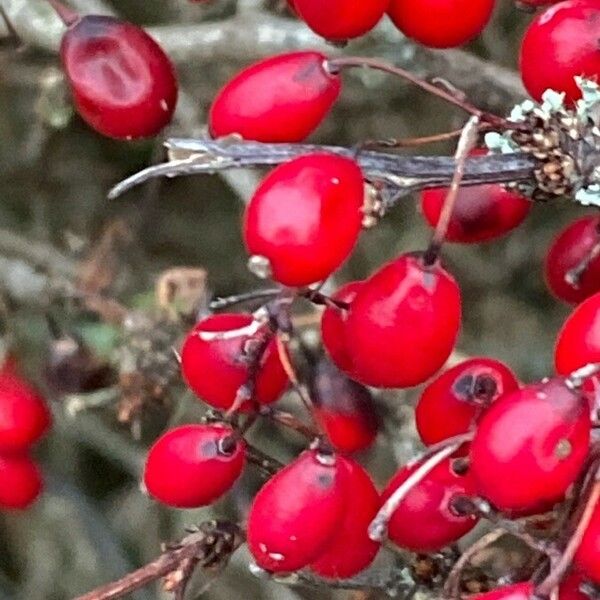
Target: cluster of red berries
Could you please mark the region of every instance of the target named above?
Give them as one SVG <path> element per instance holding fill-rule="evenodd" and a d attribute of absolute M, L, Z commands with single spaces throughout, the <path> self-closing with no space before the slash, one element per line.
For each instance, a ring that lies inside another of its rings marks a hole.
<path fill-rule="evenodd" d="M 36 463 L 29 455 L 30 448 L 45 435 L 51 424 L 51 415 L 45 402 L 19 374 L 13 361 L 9 358 L 0 368 L 0 509 L 24 509 L 31 505 L 41 493 L 43 486 L 41 473 Z"/>
<path fill-rule="evenodd" d="M 61 47 L 61 58 L 78 112 L 91 127 L 110 138 L 129 139 L 154 136 L 170 122 L 176 106 L 178 87 L 173 65 L 158 44 L 139 27 L 111 17 L 92 15 L 80 16 L 55 0 L 50 0 L 67 26 Z M 235 133 L 247 139 L 273 142 L 302 140 L 317 127 L 339 95 L 341 82 L 334 72 L 324 67 L 327 58 L 317 53 L 303 52 L 268 59 L 249 68 L 228 84 L 218 96 L 211 110 L 209 126 L 214 137 Z M 461 45 L 476 36 L 486 25 L 494 7 L 494 0 L 375 0 L 359 3 L 349 0 L 292 0 L 293 8 L 310 27 L 325 38 L 336 41 L 357 37 L 372 29 L 386 12 L 402 32 L 425 46 L 441 48 Z M 556 3 L 533 20 L 524 37 L 520 65 L 524 84 L 537 101 L 548 87 L 565 94 L 572 102 L 581 95 L 574 81 L 575 76 L 597 77 L 600 72 L 600 58 L 597 51 L 599 0 L 568 0 Z M 538 6 L 552 3 L 547 0 L 523 0 L 528 4 Z"/>
<path fill-rule="evenodd" d="M 323 577 L 342 578 L 354 575 L 372 563 L 382 540 L 373 526 L 389 511 L 385 524 L 392 542 L 411 551 L 431 552 L 455 542 L 477 524 L 473 499 L 482 499 L 510 519 L 543 513 L 564 499 L 590 459 L 591 416 L 596 414 L 595 378 L 572 374 L 589 363 L 600 363 L 599 220 L 590 217 L 574 224 L 557 239 L 548 256 L 546 273 L 551 288 L 562 300 L 580 302 L 559 335 L 556 350 L 556 378 L 522 386 L 507 366 L 488 358 L 471 359 L 439 374 L 454 349 L 461 323 L 461 294 L 457 283 L 441 264 L 437 250 L 402 254 L 364 280 L 350 283 L 326 300 L 321 325 L 322 342 L 334 366 L 323 360 L 312 366 L 312 416 L 322 433 L 312 447 L 274 475 L 255 496 L 247 520 L 247 541 L 257 565 L 270 572 L 287 572 L 306 568 Z M 171 507 L 189 508 L 211 504 L 234 486 L 248 458 L 248 448 L 234 416 L 265 414 L 294 381 L 279 319 L 266 309 L 253 314 L 235 313 L 212 315 L 201 320 L 186 337 L 180 354 L 183 379 L 202 400 L 226 415 L 218 422 L 182 426 L 165 433 L 149 451 L 143 479 L 149 494 Z M 282 286 L 281 303 L 301 294 L 308 297 L 350 256 L 370 211 L 359 161 L 332 153 L 314 152 L 277 166 L 262 182 L 246 207 L 242 232 L 253 272 Z M 119 139 L 154 135 L 171 120 L 178 92 L 171 64 L 160 48 L 140 28 L 105 17 L 79 17 L 57 6 L 68 27 L 60 52 L 80 115 L 98 131 Z M 341 93 L 343 62 L 309 50 L 274 56 L 250 66 L 227 83 L 214 100 L 209 113 L 209 131 L 214 138 L 234 134 L 255 142 L 301 142 L 319 126 Z M 317 33 L 336 42 L 356 37 L 373 28 L 386 12 L 406 35 L 432 47 L 458 46 L 477 35 L 491 16 L 494 0 L 372 0 L 368 2 L 293 0 L 293 9 Z M 570 102 L 578 97 L 574 76 L 599 77 L 600 0 L 569 0 L 552 5 L 534 20 L 524 37 L 520 68 L 527 88 L 537 100 L 548 87 L 565 93 Z M 378 431 L 368 388 L 408 388 L 429 382 L 416 406 L 417 429 L 428 449 L 424 457 L 399 469 L 380 495 L 366 470 L 348 455 L 371 445 Z M 520 224 L 530 209 L 529 201 L 494 184 L 459 192 L 445 237 L 449 242 L 472 243 L 499 238 Z M 600 506 L 596 508 L 574 561 L 586 579 L 600 584 Z M 422 211 L 430 225 L 437 227 L 447 192 L 430 189 L 422 194 Z M 526 598 L 534 588 L 530 582 L 494 591 L 488 598 Z M 577 590 L 580 583 L 567 580 L 563 585 Z"/>

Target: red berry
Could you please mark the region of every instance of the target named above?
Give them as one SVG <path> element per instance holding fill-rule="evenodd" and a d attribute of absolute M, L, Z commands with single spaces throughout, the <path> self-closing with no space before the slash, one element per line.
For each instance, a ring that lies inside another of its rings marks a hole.
<path fill-rule="evenodd" d="M 491 16 L 494 6 L 494 0 L 392 0 L 387 13 L 395 25 L 402 33 L 426 46 L 437 48 L 445 48 L 459 46 L 466 43 L 477 36 L 487 24 Z"/>
<path fill-rule="evenodd" d="M 503 586 L 489 592 L 470 596 L 471 600 L 532 600 L 534 589 L 532 582 L 523 582 L 516 584 Z"/>
<path fill-rule="evenodd" d="M 574 76 L 585 76 L 591 79 L 600 79 L 600 53 L 598 49 L 598 40 L 600 36 L 600 0 L 568 0 L 551 6 L 535 18 L 524 35 L 520 56 L 520 70 L 525 86 L 533 98 L 539 101 L 544 91 L 549 88 L 559 92 L 565 92 L 567 100 L 572 103 L 581 97 L 581 93 L 574 80 Z"/>
<path fill-rule="evenodd" d="M 281 165 L 272 171 L 263 181 L 248 204 L 245 214 L 244 235 L 246 245 L 250 254 L 268 259 L 273 279 L 287 286 L 296 287 L 305 286 L 325 279 L 344 262 L 356 244 L 361 230 L 364 187 L 362 172 L 354 160 L 330 154 L 321 153 L 302 156 Z"/>
<path fill-rule="evenodd" d="M 348 310 L 332 306 L 327 306 L 322 316 L 321 323 L 321 334 L 324 347 L 335 364 L 343 371 L 350 374 L 352 370 L 351 344 L 346 338 L 346 324 L 348 316 Z M 333 300 L 350 305 L 356 296 L 358 290 L 362 284 L 362 281 L 355 281 L 346 284 L 333 295 Z"/>
<path fill-rule="evenodd" d="M 142 29 L 134 25 L 109 16 L 90 15 L 78 19 L 69 28 L 63 38 L 61 46 L 61 58 L 73 95 L 75 105 L 82 118 L 99 133 L 113 138 L 126 139 L 155 136 L 171 121 L 177 99 L 177 82 L 172 64 L 159 45 Z"/>
<path fill-rule="evenodd" d="M 461 302 L 459 289 L 455 281 L 439 264 L 425 265 L 422 256 L 406 254 L 385 265 L 361 286 L 351 306 L 347 323 L 347 338 L 350 342 L 353 365 L 352 376 L 365 384 L 380 387 L 409 387 L 422 383 L 441 368 L 453 349 L 461 321 Z"/>
<path fill-rule="evenodd" d="M 291 572 L 309 565 L 325 552 L 343 522 L 346 508 L 346 476 L 343 462 L 330 456 L 323 457 L 316 451 L 306 451 L 267 482 L 255 497 L 248 517 L 247 532 L 248 547 L 259 567 L 271 572 Z"/>
<path fill-rule="evenodd" d="M 568 388 L 563 379 L 554 379 L 530 385 L 505 395 L 492 404 L 480 421 L 471 448 L 471 469 L 477 484 L 478 493 L 488 500 L 498 509 L 505 512 L 524 512 L 547 506 L 560 501 L 579 474 L 588 454 L 591 427 L 588 402 L 583 395 Z"/>
<path fill-rule="evenodd" d="M 559 332 L 555 349 L 555 366 L 558 373 L 566 375 L 590 363 L 600 362 L 600 293 L 596 293 L 579 305 L 575 309 L 567 319 Z"/>
<path fill-rule="evenodd" d="M 511 370 L 501 362 L 486 358 L 474 358 L 465 361 L 446 371 L 435 379 L 426 387 L 417 403 L 415 414 L 417 428 L 420 436 L 425 444 L 430 445 L 469 431 L 491 403 L 503 394 L 518 389 L 519 384 Z"/>
<path fill-rule="evenodd" d="M 347 505 L 344 518 L 326 549 L 317 560 L 310 565 L 311 570 L 323 578 L 340 579 L 352 577 L 366 568 L 371 564 L 380 548 L 380 544 L 371 540 L 368 535 L 368 528 L 380 507 L 380 497 L 370 477 L 363 467 L 351 459 L 338 456 L 341 466 L 343 483 L 347 500 Z"/>
<path fill-rule="evenodd" d="M 588 578 L 596 584 L 600 584 L 600 504 L 597 504 L 574 559 L 574 566 L 578 569 Z"/>
<path fill-rule="evenodd" d="M 326 116 L 339 95 L 341 88 L 340 78 L 328 72 L 324 66 L 327 56 L 317 52 L 304 51 L 277 55 L 258 62 L 242 71 L 221 89 L 211 107 L 209 117 L 209 129 L 213 138 L 237 133 L 245 139 L 264 142 L 300 142 L 316 129 Z"/>
<path fill-rule="evenodd" d="M 246 346 L 251 338 L 245 335 L 229 339 L 204 340 L 198 334 L 203 331 L 208 332 L 230 331 L 247 326 L 252 322 L 252 316 L 243 314 L 218 314 L 206 318 L 199 322 L 188 335 L 183 345 L 181 355 L 181 365 L 183 377 L 191 389 L 208 404 L 218 409 L 229 409 L 233 405 L 240 387 L 249 382 L 250 374 Z M 260 362 L 260 367 L 256 376 L 255 400 L 262 404 L 268 404 L 276 401 L 288 385 L 288 379 L 278 355 L 276 344 L 273 339 L 268 345 Z M 247 404 L 241 408 L 247 408 Z"/>
<path fill-rule="evenodd" d="M 456 541 L 472 529 L 477 523 L 476 517 L 461 515 L 453 509 L 452 503 L 456 498 L 475 495 L 474 482 L 469 472 L 456 472 L 453 467 L 454 459 L 448 458 L 438 465 L 409 491 L 394 513 L 389 523 L 388 536 L 397 546 L 418 552 L 431 552 L 436 551 Z M 383 504 L 409 476 L 422 465 L 421 461 L 401 468 L 392 478 L 381 495 Z"/>
<path fill-rule="evenodd" d="M 12 454 L 0 455 L 0 508 L 9 509 L 26 509 L 38 498 L 43 488 L 43 483 L 41 473 L 35 462 L 28 455 Z"/>
<path fill-rule="evenodd" d="M 0 371 L 0 452 L 18 452 L 26 450 L 46 433 L 51 423 L 51 417 L 50 412 L 44 400 L 28 383 L 23 380 L 11 366 L 5 366 Z"/>
<path fill-rule="evenodd" d="M 314 379 L 312 383 L 312 397 L 315 409 L 315 413 L 334 449 L 344 453 L 350 453 L 365 449 L 372 445 L 377 435 L 378 429 L 378 421 L 375 404 L 369 390 L 360 384 L 351 380 L 327 360 L 323 359 L 318 364 L 315 369 Z"/>
<path fill-rule="evenodd" d="M 231 488 L 241 473 L 245 462 L 245 442 L 234 437 L 234 432 L 229 426 L 221 424 L 193 424 L 177 427 L 167 432 L 154 443 L 147 456 L 144 474 L 144 483 L 150 495 L 165 505 L 181 508 L 194 508 L 211 504 Z"/>
<path fill-rule="evenodd" d="M 532 203 L 522 196 L 507 190 L 499 184 L 484 185 L 461 188 L 454 207 L 445 239 L 450 242 L 469 243 L 475 243 L 492 240 L 501 237 L 522 223 L 532 207 Z M 447 188 L 435 188 L 421 192 L 421 206 L 423 214 L 430 226 L 436 228 L 447 193 Z M 470 153 L 477 156 L 487 153 L 483 150 Z"/>
<path fill-rule="evenodd" d="M 296 11 L 311 29 L 324 38 L 336 41 L 342 41 L 363 35 L 375 27 L 383 16 L 391 0 L 371 0 L 364 2 L 353 0 L 329 0 L 325 2 L 318 0 L 294 0 L 293 5 Z"/>
<path fill-rule="evenodd" d="M 600 290 L 600 257 L 595 257 L 586 265 L 586 261 L 590 259 L 590 252 L 600 241 L 600 222 L 596 216 L 587 216 L 574 221 L 555 238 L 548 252 L 545 263 L 545 275 L 547 283 L 552 292 L 560 299 L 570 303 L 579 303 Z M 586 267 L 576 275 L 577 281 L 573 282 L 571 278 L 582 264 Z"/>

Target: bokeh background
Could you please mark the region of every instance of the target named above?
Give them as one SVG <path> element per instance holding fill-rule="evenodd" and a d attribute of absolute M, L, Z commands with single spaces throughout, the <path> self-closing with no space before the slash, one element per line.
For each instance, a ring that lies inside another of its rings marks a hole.
<path fill-rule="evenodd" d="M 247 272 L 239 228 L 242 207 L 261 173 L 238 173 L 155 182 L 136 189 L 119 200 L 108 202 L 105 193 L 118 180 L 163 158 L 161 139 L 127 144 L 100 138 L 73 113 L 56 52 L 61 25 L 42 0 L 0 0 L 20 37 L 16 42 L 0 24 L 0 305 L 3 339 L 19 357 L 22 368 L 52 402 L 56 427 L 36 452 L 46 476 L 47 492 L 26 514 L 0 514 L 0 600 L 68 600 L 157 556 L 162 541 L 178 539 L 186 527 L 213 515 L 241 519 L 262 479 L 251 467 L 229 496 L 211 509 L 181 512 L 163 509 L 139 492 L 138 480 L 147 446 L 167 425 L 200 419 L 204 409 L 180 384 L 168 349 L 179 340 L 188 323 L 170 318 L 156 305 L 155 282 L 166 269 L 183 266 L 207 269 L 207 293 L 221 296 L 256 288 L 260 284 Z M 525 382 L 551 373 L 554 336 L 569 309 L 552 298 L 544 286 L 541 265 L 553 233 L 582 210 L 560 205 L 535 206 L 524 226 L 497 243 L 444 248 L 444 258 L 464 293 L 464 328 L 457 348 L 462 355 L 489 355 L 508 362 Z M 147 25 L 176 60 L 183 91 L 177 118 L 165 135 L 200 136 L 211 97 L 234 72 L 253 59 L 290 48 L 324 47 L 277 2 L 218 0 L 196 5 L 183 0 L 81 0 L 72 4 L 86 12 L 114 12 L 137 24 Z M 385 22 L 371 35 L 335 52 L 383 57 L 430 76 L 441 76 L 466 91 L 474 102 L 502 113 L 523 94 L 514 72 L 520 36 L 531 17 L 507 0 L 500 0 L 492 24 L 466 51 L 432 52 L 416 48 Z M 348 73 L 341 99 L 312 141 L 352 145 L 363 140 L 424 135 L 457 128 L 463 115 L 393 79 L 378 74 Z M 363 277 L 397 253 L 424 248 L 430 234 L 418 210 L 417 198 L 409 197 L 363 238 L 349 263 L 335 277 L 335 284 Z M 246 551 L 240 549 L 226 572 L 217 577 L 200 575 L 190 591 L 191 599 L 210 581 L 204 597 L 218 599 L 367 598 L 363 595 L 317 588 L 288 587 L 250 575 Z M 100 362 L 107 361 L 119 381 L 107 377 L 106 387 L 93 394 L 69 394 L 46 376 L 48 362 L 58 358 L 48 325 L 49 315 L 61 335 L 80 335 Z M 375 448 L 362 458 L 380 484 L 417 449 L 410 412 L 415 392 L 385 394 L 377 399 L 386 425 Z M 251 434 L 257 446 L 285 461 L 301 449 L 302 440 L 264 425 Z M 95 311 L 81 299 L 82 287 L 118 301 L 128 312 L 127 326 L 120 326 Z M 159 391 L 148 392 L 146 382 L 123 390 L 123 376 L 138 372 L 149 378 Z M 159 598 L 163 593 L 151 586 L 133 596 L 140 600 Z M 422 153 L 450 153 L 453 148 L 440 144 L 418 150 Z M 384 552 L 375 569 L 384 569 L 398 558 Z M 283 401 L 293 411 L 297 402 L 292 396 Z M 315 321 L 307 307 L 304 322 Z"/>

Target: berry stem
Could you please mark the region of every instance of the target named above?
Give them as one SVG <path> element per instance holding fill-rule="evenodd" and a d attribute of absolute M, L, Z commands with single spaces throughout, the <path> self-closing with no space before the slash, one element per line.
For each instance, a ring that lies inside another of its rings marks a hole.
<path fill-rule="evenodd" d="M 314 405 L 305 387 L 301 383 L 291 360 L 287 343 L 280 335 L 277 335 L 277 347 L 280 359 L 285 371 L 293 386 L 310 416 L 312 420 L 314 428 L 320 438 L 324 438 L 325 434 L 315 414 Z"/>
<path fill-rule="evenodd" d="M 277 296 L 282 291 L 278 288 L 270 288 L 272 289 L 256 290 L 250 292 L 229 296 L 230 297 L 217 298 L 210 303 L 209 307 L 211 311 L 221 310 L 235 305 L 258 300 L 271 299 Z"/>
<path fill-rule="evenodd" d="M 47 0 L 64 24 L 69 27 L 76 23 L 80 19 L 80 15 L 73 9 L 69 8 L 57 0 Z"/>
<path fill-rule="evenodd" d="M 454 158 L 455 158 L 456 166 L 449 190 L 448 190 L 437 225 L 428 248 L 425 253 L 424 261 L 426 265 L 431 265 L 435 263 L 439 256 L 441 248 L 446 236 L 463 177 L 464 177 L 466 160 L 470 152 L 475 146 L 477 142 L 479 130 L 480 117 L 477 115 L 470 117 L 462 130 L 457 146 Z"/>
<path fill-rule="evenodd" d="M 460 108 L 483 121 L 494 125 L 500 128 L 505 128 L 508 122 L 503 118 L 483 111 L 461 97 L 443 88 L 428 82 L 409 72 L 401 68 L 379 60 L 363 57 L 343 57 L 331 59 L 326 61 L 325 68 L 333 74 L 337 74 L 342 68 L 349 68 L 364 67 L 384 72 L 401 78 L 407 81 L 429 93 L 442 99 L 451 104 Z"/>
<path fill-rule="evenodd" d="M 565 379 L 565 384 L 572 389 L 579 389 L 585 382 L 588 378 L 599 373 L 600 373 L 600 363 L 588 363 L 588 364 L 570 373 Z"/>
<path fill-rule="evenodd" d="M 456 451 L 464 442 L 464 439 L 449 444 L 432 455 L 401 484 L 388 499 L 379 511 L 369 526 L 369 537 L 374 541 L 383 541 L 386 536 L 389 522 L 395 512 L 408 493 L 426 477 L 433 469 Z"/>
<path fill-rule="evenodd" d="M 569 541 L 559 561 L 555 564 L 546 578 L 537 586 L 536 591 L 537 596 L 542 597 L 549 597 L 560 583 L 568 570 L 579 547 L 600 497 L 600 468 L 597 468 L 594 478 L 594 483 L 574 532 Z"/>
<path fill-rule="evenodd" d="M 270 419 L 276 423 L 295 431 L 308 439 L 312 440 L 320 434 L 317 431 L 297 418 L 296 416 L 284 411 L 266 406 L 261 408 L 261 415 Z"/>
<path fill-rule="evenodd" d="M 600 240 L 595 243 L 595 244 L 588 252 L 586 256 L 573 268 L 566 272 L 565 277 L 565 281 L 570 285 L 577 289 L 580 287 L 581 278 L 594 260 L 600 256 Z"/>

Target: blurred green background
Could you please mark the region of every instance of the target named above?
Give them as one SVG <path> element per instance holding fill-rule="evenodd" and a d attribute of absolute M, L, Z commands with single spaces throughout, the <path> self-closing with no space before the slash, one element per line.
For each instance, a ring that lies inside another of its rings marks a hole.
<path fill-rule="evenodd" d="M 50 350 L 46 315 L 51 314 L 63 330 L 81 335 L 99 356 L 122 369 L 125 349 L 151 338 L 150 346 L 138 345 L 138 357 L 177 342 L 185 326 L 174 323 L 157 332 L 153 289 L 158 274 L 172 266 L 205 267 L 211 292 L 219 296 L 253 289 L 258 284 L 248 272 L 239 230 L 242 201 L 256 183 L 256 174 L 187 178 L 145 185 L 110 203 L 104 198 L 110 186 L 129 174 L 162 159 L 161 140 L 125 143 L 103 139 L 73 115 L 55 51 L 57 23 L 42 1 L 0 0 L 26 43 L 17 49 L 5 32 L 0 50 L 0 286 L 4 334 L 20 358 L 23 370 L 51 397 L 56 424 L 52 433 L 36 451 L 47 479 L 47 493 L 25 514 L 0 514 L 0 600 L 65 600 L 115 578 L 158 555 L 161 541 L 180 538 L 185 526 L 215 515 L 236 519 L 244 515 L 253 492 L 260 486 L 260 476 L 250 467 L 231 495 L 211 509 L 180 512 L 159 507 L 139 491 L 138 479 L 146 447 L 167 424 L 199 419 L 204 410 L 174 378 L 158 401 L 146 407 L 139 436 L 132 435 L 130 426 L 117 423 L 115 403 L 70 414 L 74 402 L 49 389 L 43 375 Z M 523 226 L 501 241 L 477 246 L 448 246 L 444 250 L 445 263 L 460 283 L 464 296 L 464 326 L 458 348 L 464 355 L 488 355 L 507 361 L 525 381 L 551 373 L 553 340 L 568 309 L 548 295 L 540 268 L 552 234 L 582 210 L 552 205 L 536 206 Z M 236 21 L 237 36 L 219 43 L 216 52 L 191 51 L 188 58 L 184 43 L 213 45 L 209 35 L 192 37 L 193 30 L 216 32 L 236 14 L 235 0 L 217 0 L 201 5 L 179 0 L 116 0 L 105 5 L 136 24 L 151 25 L 170 39 L 179 38 L 177 66 L 185 96 L 177 118 L 166 135 L 190 135 L 200 132 L 211 97 L 228 78 L 251 58 L 267 54 L 273 41 L 253 39 L 246 24 L 282 18 L 299 33 L 289 44 L 322 45 L 275 2 L 241 2 L 247 16 Z M 462 115 L 395 80 L 378 75 L 349 74 L 340 102 L 312 141 L 352 145 L 366 139 L 425 135 L 460 127 Z M 362 277 L 398 253 L 423 248 L 429 238 L 415 198 L 408 198 L 375 229 L 366 233 L 350 262 L 335 277 L 336 284 Z M 78 266 L 96 249 L 104 231 L 115 221 L 126 224 L 127 234 L 116 242 L 106 262 L 114 276 L 107 289 L 136 316 L 125 329 L 104 322 L 67 293 Z M 378 401 L 386 415 L 386 431 L 373 451 L 362 457 L 380 485 L 415 449 L 410 406 L 415 393 L 383 395 Z M 250 575 L 246 550 L 239 551 L 227 571 L 212 582 L 205 598 L 361 598 L 346 592 L 286 587 Z M 493 23 L 468 50 L 491 62 L 514 70 L 520 34 L 531 17 L 506 0 L 499 0 Z M 385 22 L 376 33 L 342 51 L 380 56 L 452 80 L 453 72 L 431 72 L 445 62 L 444 54 L 421 55 Z M 285 461 L 301 448 L 301 440 L 261 425 L 251 436 L 258 446 Z M 504 113 L 511 97 L 486 86 L 480 89 L 470 81 L 471 100 Z M 161 597 L 161 592 L 150 587 L 134 595 L 141 600 Z M 451 146 L 424 147 L 423 153 L 451 153 Z M 189 595 L 193 598 L 208 580 L 201 575 Z M 229 45 L 250 51 L 221 51 Z M 283 52 L 288 39 L 275 41 Z M 296 399 L 283 401 L 293 410 Z M 93 9 L 97 2 L 78 3 Z M 384 553 L 381 565 L 392 560 Z"/>

